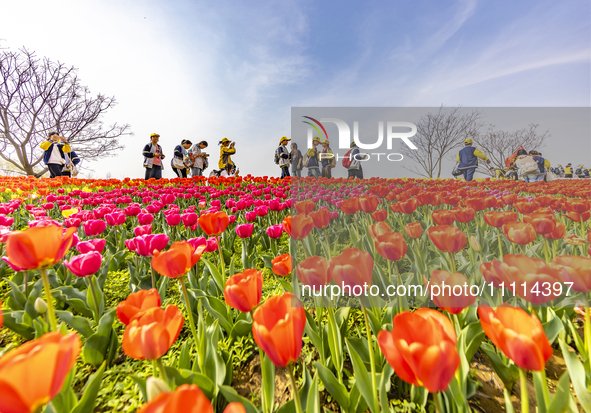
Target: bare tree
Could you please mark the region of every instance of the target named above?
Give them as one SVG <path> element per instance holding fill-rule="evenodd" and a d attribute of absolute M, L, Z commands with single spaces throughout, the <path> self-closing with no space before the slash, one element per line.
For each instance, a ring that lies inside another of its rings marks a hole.
<path fill-rule="evenodd" d="M 33 52 L 24 49 L 17 52 L 4 51 L 0 53 L 0 158 L 15 167 L 21 174 L 39 177 L 48 170 L 43 163 L 43 152 L 39 147 L 40 143 L 47 139 L 47 135 L 51 130 L 67 138 L 69 143 L 75 145 L 74 149 L 79 157 L 89 159 L 106 157 L 123 148 L 118 139 L 124 135 L 131 135 L 128 124 L 120 125 L 116 123 L 105 127 L 101 119 L 104 113 L 116 105 L 116 99 L 99 94 L 93 97 L 88 87 L 81 84 L 77 74 L 77 69 L 58 62 L 53 62 L 47 58 L 38 59 Z"/>
<path fill-rule="evenodd" d="M 461 146 L 466 138 L 476 135 L 483 124 L 481 120 L 481 114 L 477 109 L 467 113 L 463 113 L 460 107 L 448 109 L 441 105 L 437 113 L 428 113 L 420 118 L 417 124 L 417 134 L 412 138 L 412 142 L 418 147 L 417 151 L 406 148 L 402 149 L 403 155 L 416 162 L 412 167 L 404 167 L 409 171 L 428 178 L 441 177 L 443 160 L 451 151 Z"/>
<path fill-rule="evenodd" d="M 490 125 L 487 131 L 474 137 L 475 145 L 490 158 L 491 164 L 485 167 L 481 165 L 478 171 L 479 172 L 493 176 L 494 174 L 488 168 L 492 167 L 503 169 L 505 166 L 505 160 L 514 152 L 522 146 L 528 151 L 534 149 L 538 150 L 543 147 L 546 139 L 550 137 L 548 130 L 540 133 L 537 129 L 539 124 L 530 124 L 525 128 L 511 132 L 494 129 L 494 125 Z"/>

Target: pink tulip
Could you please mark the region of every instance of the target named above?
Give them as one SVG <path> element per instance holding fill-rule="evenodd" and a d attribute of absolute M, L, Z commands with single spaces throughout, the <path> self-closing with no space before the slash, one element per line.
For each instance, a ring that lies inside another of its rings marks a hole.
<path fill-rule="evenodd" d="M 198 218 L 197 214 L 190 212 L 192 213 L 186 213 L 182 215 L 181 214 L 181 218 L 185 227 L 190 227 L 194 226 L 197 222 Z"/>
<path fill-rule="evenodd" d="M 165 248 L 168 243 L 169 239 L 168 235 L 162 234 L 150 234 L 136 237 L 125 241 L 126 246 L 130 251 L 135 252 L 139 255 L 144 257 L 153 256 L 154 251 L 160 251 Z"/>
<path fill-rule="evenodd" d="M 141 225 L 146 225 L 151 224 L 154 220 L 154 216 L 151 214 L 141 213 L 137 215 L 138 219 L 138 223 Z"/>
<path fill-rule="evenodd" d="M 106 222 L 101 220 L 89 220 L 83 224 L 83 228 L 86 236 L 94 236 L 102 234 L 105 230 L 107 226 Z"/>
<path fill-rule="evenodd" d="M 266 231 L 269 237 L 273 239 L 277 239 L 280 238 L 283 232 L 283 226 L 284 225 L 281 224 L 277 225 L 273 225 L 267 228 Z"/>
<path fill-rule="evenodd" d="M 177 226 L 180 224 L 181 220 L 181 216 L 178 214 L 171 214 L 166 216 L 166 221 L 169 226 Z"/>
<path fill-rule="evenodd" d="M 174 195 L 170 194 L 166 194 L 161 197 L 163 204 L 171 204 L 175 202 L 176 198 Z"/>
<path fill-rule="evenodd" d="M 241 224 L 236 227 L 236 234 L 242 239 L 251 237 L 253 232 L 254 226 L 253 224 Z"/>
<path fill-rule="evenodd" d="M 134 235 L 136 236 L 147 235 L 151 234 L 152 229 L 152 225 L 150 224 L 148 225 L 139 226 L 135 228 L 134 229 Z"/>
<path fill-rule="evenodd" d="M 103 252 L 106 244 L 106 240 L 97 238 L 98 239 L 94 239 L 87 241 L 81 242 L 77 244 L 76 249 L 82 254 L 84 254 L 95 251 L 101 253 Z"/>
<path fill-rule="evenodd" d="M 106 214 L 105 217 L 106 221 L 109 226 L 119 226 L 125 223 L 126 217 L 127 216 L 123 213 L 119 212 L 115 212 L 110 214 Z"/>
<path fill-rule="evenodd" d="M 257 217 L 257 213 L 254 211 L 249 211 L 245 213 L 245 217 L 246 221 L 250 222 L 254 222 L 255 221 Z"/>
<path fill-rule="evenodd" d="M 64 261 L 64 265 L 75 275 L 79 277 L 85 277 L 94 274 L 99 271 L 102 263 L 102 257 L 100 253 L 96 251 L 92 251 L 87 253 L 72 257 L 69 261 Z"/>
<path fill-rule="evenodd" d="M 255 211 L 258 216 L 266 216 L 268 213 L 268 207 L 264 206 L 259 206 L 257 207 L 256 207 L 254 211 Z"/>
<path fill-rule="evenodd" d="M 79 218 L 69 218 L 64 221 L 64 226 L 67 228 L 74 227 L 78 228 L 81 224 L 81 219 Z"/>
<path fill-rule="evenodd" d="M 9 217 L 5 215 L 0 215 L 0 226 L 4 226 L 9 227 L 13 224 L 14 220 L 14 218 L 13 217 Z"/>

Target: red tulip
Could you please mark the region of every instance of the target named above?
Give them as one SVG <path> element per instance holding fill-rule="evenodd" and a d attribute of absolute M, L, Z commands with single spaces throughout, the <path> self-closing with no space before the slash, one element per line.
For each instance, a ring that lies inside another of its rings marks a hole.
<path fill-rule="evenodd" d="M 310 200 L 305 200 L 307 201 L 302 201 L 298 202 L 295 204 L 295 208 L 298 213 L 298 214 L 307 215 L 311 213 L 315 208 L 315 204 L 314 202 Z"/>
<path fill-rule="evenodd" d="M 317 211 L 309 213 L 309 217 L 313 220 L 313 226 L 318 229 L 325 228 L 329 226 L 331 219 L 330 212 L 327 208 L 322 208 Z"/>
<path fill-rule="evenodd" d="M 124 332 L 122 342 L 122 347 L 125 354 L 132 358 L 139 360 L 156 360 L 163 356 L 175 342 L 182 328 L 184 321 L 182 314 L 179 308 L 173 305 L 169 305 L 164 309 L 157 307 L 150 308 L 132 319 Z"/>
<path fill-rule="evenodd" d="M 311 256 L 302 261 L 297 265 L 296 270 L 298 279 L 305 285 L 309 286 L 317 290 L 331 281 L 328 274 L 329 261 L 322 257 L 318 256 Z"/>
<path fill-rule="evenodd" d="M 464 233 L 454 226 L 444 225 L 440 225 L 438 226 L 430 227 L 428 230 L 428 237 L 439 250 L 451 253 L 455 253 L 460 251 L 467 245 L 467 239 Z"/>
<path fill-rule="evenodd" d="M 383 209 L 379 209 L 381 210 L 376 210 L 376 211 L 372 213 L 372 218 L 377 222 L 381 222 L 385 221 L 388 217 L 388 213 L 387 210 Z"/>
<path fill-rule="evenodd" d="M 399 207 L 401 212 L 405 214 L 411 214 L 415 212 L 418 205 L 418 204 L 417 200 L 413 198 L 405 201 L 399 202 Z"/>
<path fill-rule="evenodd" d="M 537 234 L 545 235 L 551 233 L 556 227 L 557 223 L 553 214 L 534 213 L 527 215 L 523 215 L 523 221 L 532 225 Z"/>
<path fill-rule="evenodd" d="M 10 233 L 6 243 L 6 250 L 7 260 L 13 265 L 23 270 L 41 269 L 49 267 L 60 261 L 71 247 L 73 240 L 73 233 L 76 232 L 76 228 L 70 228 L 64 233 L 61 227 L 54 225 L 38 226 L 30 228 L 24 231 L 15 231 Z"/>
<path fill-rule="evenodd" d="M 183 384 L 174 390 L 174 392 L 161 392 L 148 402 L 140 407 L 137 413 L 214 413 L 214 410 L 210 402 L 196 384 Z M 229 406 L 224 413 L 229 413 L 233 410 L 228 410 Z"/>
<path fill-rule="evenodd" d="M 358 212 L 360 208 L 359 198 L 355 197 L 351 198 L 349 198 L 342 201 L 340 205 L 340 210 L 349 215 L 352 215 Z"/>
<path fill-rule="evenodd" d="M 433 294 L 433 287 L 435 285 L 440 286 L 439 295 L 433 295 L 433 301 L 439 308 L 452 314 L 459 314 L 465 308 L 474 304 L 477 297 L 471 294 L 466 276 L 458 272 L 451 274 L 446 271 L 440 270 L 436 270 L 431 274 L 430 283 L 431 287 L 430 290 Z"/>
<path fill-rule="evenodd" d="M 298 359 L 301 351 L 303 334 L 306 322 L 305 310 L 295 295 L 287 292 L 280 296 L 273 296 L 268 299 L 254 312 L 252 330 L 254 339 L 257 344 L 277 367 L 285 367 Z"/>
<path fill-rule="evenodd" d="M 401 259 L 405 255 L 407 250 L 407 246 L 403 236 L 399 233 L 395 232 L 391 232 L 380 236 L 375 240 L 375 245 L 376 251 L 383 257 L 391 261 L 397 261 Z"/>
<path fill-rule="evenodd" d="M 236 234 L 242 239 L 248 238 L 252 236 L 253 231 L 254 227 L 254 224 L 242 224 L 236 226 Z"/>
<path fill-rule="evenodd" d="M 511 222 L 503 225 L 503 231 L 506 237 L 512 242 L 519 245 L 525 245 L 530 243 L 534 241 L 536 237 L 536 232 L 532 225 L 524 222 Z"/>
<path fill-rule="evenodd" d="M 349 286 L 352 293 L 355 286 L 372 285 L 372 274 L 374 262 L 369 252 L 360 250 L 356 248 L 346 248 L 341 255 L 333 257 L 330 261 L 328 272 L 328 278 L 334 280 L 338 286 Z M 360 295 L 356 293 L 352 295 Z"/>
<path fill-rule="evenodd" d="M 519 367 L 526 370 L 540 371 L 544 369 L 546 361 L 553 355 L 552 348 L 544 332 L 542 325 L 536 316 L 527 314 L 523 309 L 511 307 L 499 307 L 496 311 L 487 307 L 480 307 L 478 311 L 481 321 L 482 328 L 491 341 L 509 358 Z"/>
<path fill-rule="evenodd" d="M 286 276 L 291 273 L 292 265 L 292 258 L 290 254 L 283 254 L 277 257 L 276 257 L 271 261 L 273 273 L 280 276 Z"/>
<path fill-rule="evenodd" d="M 379 201 L 376 197 L 372 196 L 366 196 L 359 198 L 359 202 L 360 208 L 363 212 L 368 213 L 372 213 L 377 209 L 379 202 Z"/>
<path fill-rule="evenodd" d="M 512 205 L 521 213 L 524 214 L 529 214 L 535 211 L 540 206 L 537 202 L 533 201 L 523 201 L 521 202 L 517 202 Z"/>
<path fill-rule="evenodd" d="M 553 231 L 543 235 L 548 239 L 561 239 L 565 237 L 566 235 L 566 229 L 565 225 L 561 222 L 557 221 L 555 227 Z"/>
<path fill-rule="evenodd" d="M 292 238 L 296 240 L 300 240 L 306 238 L 311 231 L 313 227 L 313 220 L 309 216 L 303 215 L 293 215 L 290 220 L 291 228 L 290 227 L 291 232 L 290 234 Z M 284 222 L 284 228 L 285 226 L 285 220 Z"/>
<path fill-rule="evenodd" d="M 255 269 L 246 269 L 243 273 L 239 273 L 234 275 L 228 279 L 223 293 L 226 303 L 231 307 L 245 313 L 249 312 L 259 305 L 262 295 L 263 276 L 261 272 Z"/>
<path fill-rule="evenodd" d="M 139 290 L 136 292 L 129 295 L 126 300 L 119 303 L 116 308 L 117 317 L 123 324 L 128 325 L 132 319 L 151 308 L 157 307 L 161 307 L 161 299 L 158 291 L 154 288 L 147 290 Z"/>
<path fill-rule="evenodd" d="M 561 255 L 552 259 L 551 264 L 552 267 L 558 270 L 559 276 L 563 283 L 572 282 L 572 286 L 573 290 L 581 292 L 587 292 L 591 291 L 591 258 L 581 256 Z"/>
<path fill-rule="evenodd" d="M 446 390 L 460 364 L 460 359 L 456 347 L 457 338 L 452 323 L 443 314 L 428 308 L 421 308 L 413 313 L 406 311 L 396 315 L 394 319 L 392 333 L 385 330 L 380 331 L 378 335 L 378 343 L 387 361 L 401 379 L 416 386 L 424 386 L 428 391 L 433 393 Z"/>
<path fill-rule="evenodd" d="M 455 215 L 452 211 L 446 210 L 436 210 L 431 213 L 433 220 L 436 225 L 452 225 L 455 221 Z"/>
<path fill-rule="evenodd" d="M 422 227 L 421 223 L 417 222 L 413 222 L 413 223 L 406 224 L 404 228 L 406 233 L 410 238 L 415 239 L 420 238 L 422 234 Z"/>
<path fill-rule="evenodd" d="M 454 207 L 452 211 L 457 221 L 462 223 L 466 223 L 470 222 L 474 219 L 475 215 L 475 211 L 474 209 L 469 207 L 465 208 Z"/>
<path fill-rule="evenodd" d="M 499 228 L 508 223 L 511 222 L 517 221 L 519 215 L 514 211 L 490 211 L 484 213 L 483 217 L 485 222 L 492 227 Z"/>
<path fill-rule="evenodd" d="M 464 204 L 468 207 L 473 209 L 476 211 L 481 211 L 485 209 L 486 207 L 486 202 L 484 198 L 478 197 L 476 198 L 468 198 L 464 200 Z"/>
<path fill-rule="evenodd" d="M 376 240 L 378 236 L 388 233 L 392 231 L 388 224 L 387 223 L 382 221 L 375 224 L 369 226 L 368 229 L 368 234 L 375 240 Z"/>

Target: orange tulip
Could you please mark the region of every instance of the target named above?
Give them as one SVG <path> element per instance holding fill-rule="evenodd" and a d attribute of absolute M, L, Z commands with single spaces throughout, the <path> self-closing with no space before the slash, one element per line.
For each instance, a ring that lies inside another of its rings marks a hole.
<path fill-rule="evenodd" d="M 405 201 L 399 202 L 399 207 L 401 212 L 405 214 L 411 214 L 415 212 L 418 205 L 418 204 L 417 200 L 413 198 Z"/>
<path fill-rule="evenodd" d="M 313 226 L 318 229 L 320 229 L 328 227 L 331 221 L 330 211 L 326 208 L 322 208 L 317 211 L 309 213 L 309 217 L 313 220 Z"/>
<path fill-rule="evenodd" d="M 566 229 L 565 225 L 561 222 L 557 221 L 555 227 L 553 231 L 544 235 L 546 238 L 551 239 L 561 239 L 565 237 L 566 233 Z"/>
<path fill-rule="evenodd" d="M 232 402 L 225 407 L 224 413 L 246 413 L 246 410 L 244 406 L 239 402 Z"/>
<path fill-rule="evenodd" d="M 301 351 L 303 334 L 306 323 L 305 310 L 295 295 L 287 292 L 282 295 L 273 296 L 268 299 L 254 312 L 252 329 L 254 340 L 276 366 L 285 367 L 299 358 Z"/>
<path fill-rule="evenodd" d="M 495 311 L 491 308 L 481 306 L 478 310 L 482 328 L 491 341 L 509 358 L 519 367 L 526 370 L 540 371 L 544 369 L 546 361 L 553 355 L 552 348 L 545 334 L 541 323 L 535 315 L 530 315 L 521 308 L 509 307 L 500 307 Z"/>
<path fill-rule="evenodd" d="M 555 228 L 557 223 L 553 214 L 535 213 L 527 215 L 523 215 L 523 221 L 532 225 L 537 234 L 545 235 L 551 233 Z"/>
<path fill-rule="evenodd" d="M 446 271 L 440 270 L 436 270 L 431 274 L 430 285 L 438 285 L 441 289 L 439 295 L 433 297 L 433 301 L 439 308 L 452 314 L 459 314 L 465 308 L 474 304 L 476 300 L 476 296 L 470 295 L 468 281 L 466 276 L 458 272 L 450 274 Z"/>
<path fill-rule="evenodd" d="M 522 202 L 517 202 L 512 205 L 521 213 L 524 214 L 529 214 L 534 212 L 540 206 L 537 202 L 533 201 L 520 201 Z"/>
<path fill-rule="evenodd" d="M 153 288 L 149 290 L 140 290 L 129 295 L 126 300 L 123 301 L 118 304 L 116 310 L 118 318 L 123 324 L 128 325 L 133 318 L 147 310 L 154 307 L 161 307 L 161 299 L 157 289 Z"/>
<path fill-rule="evenodd" d="M 261 300 L 262 294 L 263 277 L 261 271 L 254 269 L 246 269 L 243 273 L 239 273 L 234 275 L 228 279 L 223 293 L 226 303 L 231 307 L 245 313 L 249 312 L 258 306 Z"/>
<path fill-rule="evenodd" d="M 23 270 L 42 269 L 52 266 L 61 260 L 72 245 L 73 239 L 73 233 L 77 231 L 75 227 L 69 228 L 64 232 L 62 228 L 56 225 L 49 225 L 45 226 L 37 226 L 29 228 L 24 231 L 15 231 L 10 234 L 6 243 L 6 254 L 10 263 Z"/>
<path fill-rule="evenodd" d="M 559 297 L 558 291 L 554 290 L 554 284 L 561 281 L 557 270 L 549 266 L 542 260 L 522 255 L 516 255 L 508 254 L 503 257 L 503 263 L 496 260 L 481 265 L 480 269 L 485 279 L 490 283 L 489 279 L 497 280 L 497 282 L 505 282 L 504 288 L 510 288 L 509 284 L 515 283 L 515 289 L 513 293 L 531 303 L 538 304 L 548 302 Z M 525 283 L 525 287 L 521 284 Z"/>
<path fill-rule="evenodd" d="M 591 213 L 590 211 L 586 211 L 581 213 L 579 213 L 572 211 L 570 211 L 567 213 L 563 215 L 575 222 L 587 221 L 591 217 Z"/>
<path fill-rule="evenodd" d="M 315 204 L 314 202 L 310 200 L 305 200 L 307 201 L 302 201 L 295 203 L 295 208 L 299 215 L 300 214 L 307 215 L 311 213 L 315 208 Z"/>
<path fill-rule="evenodd" d="M 525 245 L 530 243 L 534 241 L 537 235 L 534 227 L 530 224 L 523 222 L 511 222 L 503 225 L 503 231 L 506 237 L 512 242 L 519 245 Z"/>
<path fill-rule="evenodd" d="M 454 214 L 457 221 L 462 223 L 466 223 L 470 222 L 474 219 L 476 211 L 472 208 L 469 207 L 465 208 L 455 207 L 452 211 Z"/>
<path fill-rule="evenodd" d="M 476 198 L 467 198 L 463 201 L 467 208 L 468 207 L 473 209 L 476 211 L 481 211 L 485 209 L 486 207 L 486 202 L 484 198 L 478 197 L 474 197 Z"/>
<path fill-rule="evenodd" d="M 390 227 L 387 223 L 382 221 L 375 224 L 369 226 L 368 229 L 368 234 L 375 240 L 379 236 L 387 233 L 392 231 Z"/>
<path fill-rule="evenodd" d="M 359 197 L 359 202 L 360 208 L 363 212 L 368 213 L 372 213 L 377 209 L 379 201 L 376 197 L 372 196 L 365 196 L 360 198 Z"/>
<path fill-rule="evenodd" d="M 282 224 L 285 231 L 286 232 L 291 236 L 291 221 L 292 217 L 293 216 L 289 215 L 282 221 Z"/>
<path fill-rule="evenodd" d="M 406 224 L 404 228 L 406 233 L 410 238 L 415 239 L 421 237 L 422 233 L 422 227 L 421 223 L 417 222 L 413 222 L 413 223 Z"/>
<path fill-rule="evenodd" d="M 198 223 L 202 230 L 209 236 L 217 236 L 224 232 L 226 228 L 229 224 L 229 218 L 227 214 L 223 211 L 219 211 L 214 213 L 209 213 L 202 215 L 198 218 Z"/>
<path fill-rule="evenodd" d="M 463 249 L 467 243 L 467 239 L 465 234 L 455 226 L 443 225 L 439 225 L 428 228 L 428 237 L 439 250 L 451 253 L 455 253 Z"/>
<path fill-rule="evenodd" d="M 315 288 L 320 288 L 330 282 L 330 278 L 328 276 L 329 261 L 322 257 L 318 256 L 312 256 L 307 258 L 298 264 L 296 268 L 298 279 L 305 285 Z"/>
<path fill-rule="evenodd" d="M 377 222 L 381 222 L 385 221 L 388 217 L 388 212 L 384 209 L 379 209 L 381 210 L 376 210 L 376 211 L 372 213 L 372 218 Z"/>
<path fill-rule="evenodd" d="M 350 286 L 352 290 L 356 286 L 364 286 L 364 282 L 368 285 L 372 285 L 372 274 L 374 262 L 369 252 L 360 250 L 356 248 L 346 248 L 341 255 L 336 256 L 331 259 L 328 271 L 329 278 L 335 281 L 338 286 Z"/>
<path fill-rule="evenodd" d="M 577 214 L 582 214 L 587 211 L 591 210 L 591 201 L 587 200 L 577 199 L 570 199 L 564 202 L 564 206 L 567 211 L 576 213 Z"/>
<path fill-rule="evenodd" d="M 156 360 L 165 354 L 175 342 L 179 334 L 184 323 L 183 317 L 179 308 L 173 305 L 169 305 L 164 309 L 157 307 L 152 308 L 135 317 L 126 328 L 123 335 L 122 346 L 124 353 L 130 357 L 139 360 L 149 359 L 150 360 Z"/>
<path fill-rule="evenodd" d="M 552 259 L 551 264 L 552 267 L 558 270 L 559 276 L 563 283 L 572 282 L 572 288 L 577 291 L 582 292 L 587 292 L 591 291 L 591 258 L 581 256 L 561 255 Z"/>
<path fill-rule="evenodd" d="M 394 316 L 392 333 L 385 330 L 380 331 L 378 335 L 378 344 L 387 361 L 401 379 L 416 386 L 424 386 L 428 391 L 433 393 L 446 390 L 460 364 L 460 358 L 456 348 L 457 340 L 453 325 L 446 316 L 435 310 L 427 308 L 421 308 L 414 312 L 405 311 Z"/>
<path fill-rule="evenodd" d="M 72 369 L 80 352 L 80 340 L 76 333 L 70 333 L 64 336 L 59 332 L 46 333 L 38 339 L 27 342 L 15 349 L 8 352 L 0 358 L 0 411 L 8 413 L 30 413 L 38 411 L 41 407 L 49 402 L 60 392 L 66 377 Z"/>
<path fill-rule="evenodd" d="M 340 209 L 345 213 L 349 215 L 352 215 L 358 212 L 360 208 L 359 198 L 355 197 L 351 198 L 349 198 L 342 201 L 340 205 Z"/>
<path fill-rule="evenodd" d="M 214 410 L 210 402 L 196 384 L 184 384 L 177 388 L 174 392 L 164 392 L 159 394 L 138 409 L 137 413 L 214 413 Z M 226 409 L 226 413 L 233 411 Z"/>
<path fill-rule="evenodd" d="M 189 271 L 200 259 L 203 252 L 206 248 L 206 245 L 201 245 L 196 249 L 189 243 L 185 241 L 177 241 L 166 251 L 162 252 L 156 251 L 151 261 L 152 268 L 161 275 L 171 278 L 177 278 L 181 277 Z"/>
<path fill-rule="evenodd" d="M 283 254 L 277 257 L 276 257 L 271 261 L 272 265 L 272 270 L 274 274 L 281 276 L 286 276 L 290 274 L 292 269 L 292 258 L 290 254 Z"/>
<path fill-rule="evenodd" d="M 455 221 L 455 215 L 452 211 L 448 210 L 435 210 L 431 213 L 434 223 L 437 225 L 452 225 Z"/>
<path fill-rule="evenodd" d="M 375 247 L 377 252 L 383 257 L 391 261 L 396 261 L 401 259 L 406 254 L 407 248 L 406 243 L 402 234 L 395 232 L 389 232 L 389 233 L 381 235 L 375 240 Z"/>
<path fill-rule="evenodd" d="M 303 215 L 292 215 L 290 222 L 290 235 L 293 239 L 297 240 L 301 240 L 307 237 L 313 228 L 313 220 L 309 216 Z M 285 220 L 284 222 L 284 228 L 285 226 Z"/>
<path fill-rule="evenodd" d="M 483 214 L 484 221 L 489 225 L 496 228 L 500 228 L 505 224 L 511 222 L 517 221 L 518 217 L 517 212 L 513 211 L 490 211 Z"/>

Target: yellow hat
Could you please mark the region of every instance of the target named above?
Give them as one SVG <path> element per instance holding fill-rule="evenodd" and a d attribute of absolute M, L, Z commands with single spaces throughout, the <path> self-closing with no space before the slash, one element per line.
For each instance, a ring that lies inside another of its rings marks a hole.
<path fill-rule="evenodd" d="M 321 142 L 321 144 L 324 144 L 329 145 L 329 141 L 327 139 L 323 139 Z"/>
<path fill-rule="evenodd" d="M 221 142 L 224 143 L 231 141 L 227 138 L 225 137 L 224 137 Z"/>
<path fill-rule="evenodd" d="M 560 164 L 558 164 L 558 166 L 563 166 Z"/>
<path fill-rule="evenodd" d="M 286 141 L 290 141 L 291 139 L 285 136 L 283 136 L 280 141 L 280 143 Z"/>
<path fill-rule="evenodd" d="M 314 138 L 313 136 L 313 142 L 319 142 L 319 143 L 321 142 L 320 138 L 315 136 Z"/>
<path fill-rule="evenodd" d="M 464 142 L 466 144 L 472 144 L 473 142 L 471 138 L 467 138 Z"/>
<path fill-rule="evenodd" d="M 150 138 L 155 137 L 160 137 L 160 135 L 156 133 L 152 133 L 150 136 Z"/>

